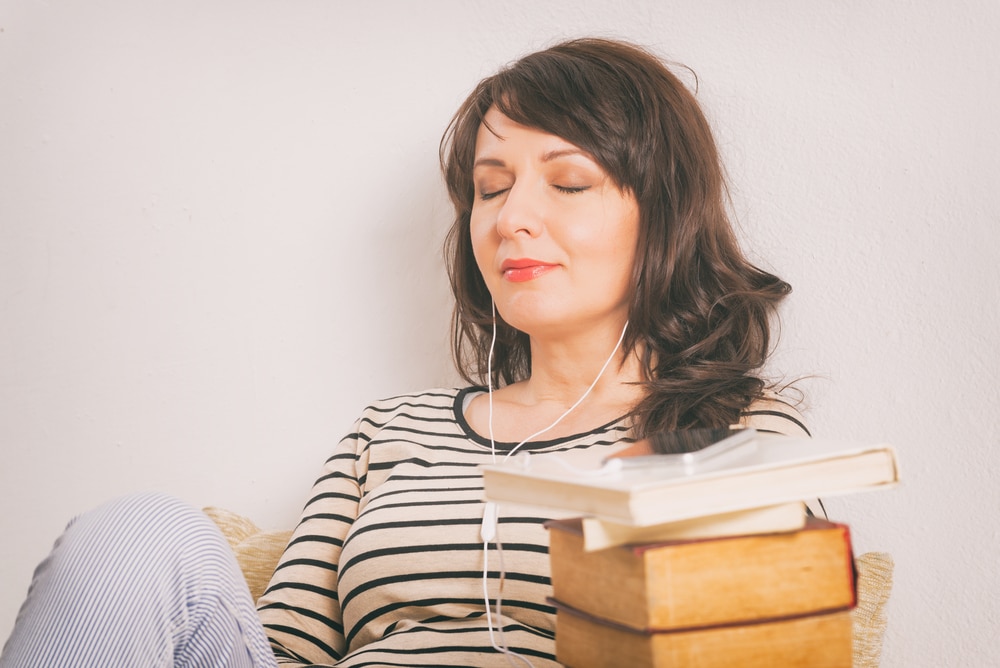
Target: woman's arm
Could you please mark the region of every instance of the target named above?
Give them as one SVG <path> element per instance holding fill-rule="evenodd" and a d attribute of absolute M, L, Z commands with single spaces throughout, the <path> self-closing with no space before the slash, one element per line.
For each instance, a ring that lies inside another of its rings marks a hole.
<path fill-rule="evenodd" d="M 741 424 L 747 427 L 752 427 L 761 432 L 767 432 L 793 436 L 811 436 L 802 416 L 796 408 L 776 394 L 769 393 L 754 402 L 743 411 Z"/>
<path fill-rule="evenodd" d="M 339 443 L 312 489 L 299 522 L 279 562 L 268 588 L 258 602 L 258 612 L 279 663 L 304 664 L 334 664 L 346 652 L 338 590 L 338 567 L 344 540 L 357 515 L 360 497 L 359 444 L 360 419 L 352 432 Z"/>
<path fill-rule="evenodd" d="M 752 427 L 762 432 L 776 433 L 789 436 L 812 437 L 806 426 L 802 415 L 794 406 L 783 399 L 780 395 L 769 393 L 744 410 L 741 422 L 744 426 Z M 806 502 L 807 511 L 810 515 L 827 518 L 827 513 L 821 499 L 817 498 Z"/>

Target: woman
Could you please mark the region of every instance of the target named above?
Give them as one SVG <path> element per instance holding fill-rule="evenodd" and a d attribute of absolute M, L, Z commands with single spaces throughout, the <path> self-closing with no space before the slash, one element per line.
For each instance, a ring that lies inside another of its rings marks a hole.
<path fill-rule="evenodd" d="M 211 665 L 273 665 L 267 642 L 281 663 L 332 665 L 554 665 L 554 610 L 550 607 L 545 512 L 513 505 L 500 507 L 498 519 L 485 509 L 478 466 L 519 451 L 564 452 L 595 461 L 649 431 L 745 423 L 770 432 L 805 433 L 794 409 L 769 394 L 757 374 L 769 351 L 769 318 L 790 287 L 744 259 L 726 216 L 724 180 L 710 130 L 692 94 L 653 55 L 620 41 L 573 40 L 526 57 L 481 83 L 459 110 L 442 142 L 442 166 L 457 215 L 445 248 L 456 301 L 453 346 L 457 367 L 472 386 L 396 397 L 371 405 L 330 457 L 305 506 L 302 518 L 258 607 L 258 625 L 235 567 L 176 577 L 152 595 L 142 585 L 154 576 L 119 575 L 116 585 L 124 591 L 113 604 L 73 601 L 75 654 L 123 663 L 122 644 L 144 659 L 183 664 L 200 655 Z M 204 519 L 161 497 L 131 498 L 85 516 L 66 532 L 47 563 L 92 564 L 102 553 L 86 536 L 160 526 L 155 540 L 131 538 L 139 553 L 115 554 L 116 563 L 147 563 L 155 572 L 187 573 L 169 540 L 198 525 L 199 556 L 213 539 Z M 59 651 L 37 640 L 60 621 L 52 612 L 72 568 L 42 564 L 0 665 L 42 665 Z M 145 643 L 90 621 L 109 609 L 127 608 L 119 617 L 173 630 Z M 197 613 L 180 613 L 177 590 L 192 592 Z M 157 606 L 134 602 L 162 596 L 168 601 Z M 91 600 L 111 586 L 101 579 Z"/>

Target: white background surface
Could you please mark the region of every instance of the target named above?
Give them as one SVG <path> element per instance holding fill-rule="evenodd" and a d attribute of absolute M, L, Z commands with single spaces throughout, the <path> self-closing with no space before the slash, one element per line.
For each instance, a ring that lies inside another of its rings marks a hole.
<path fill-rule="evenodd" d="M 905 483 L 898 490 L 827 500 L 831 515 L 852 525 L 857 551 L 888 550 L 898 562 L 883 662 L 887 667 L 1000 665 L 1000 577 L 998 573 L 998 334 L 1000 211 L 1000 49 L 1000 6 L 994 0 L 842 2 L 717 1 L 291 2 L 244 0 L 57 3 L 7 0 L 0 7 L 0 638 L 8 634 L 34 568 L 71 515 L 129 490 L 162 489 L 198 505 L 219 505 L 245 513 L 267 529 L 290 526 L 325 455 L 369 400 L 453 381 L 446 340 L 450 304 L 439 249 L 450 215 L 437 169 L 437 142 L 452 112 L 477 81 L 500 65 L 562 37 L 590 34 L 630 38 L 692 68 L 731 172 L 735 211 L 752 254 L 793 284 L 773 373 L 803 380 L 814 434 L 893 442 L 900 450 Z"/>

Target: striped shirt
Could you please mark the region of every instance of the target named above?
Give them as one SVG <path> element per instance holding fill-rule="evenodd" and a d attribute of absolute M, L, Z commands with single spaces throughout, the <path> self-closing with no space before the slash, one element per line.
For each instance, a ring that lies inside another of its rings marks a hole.
<path fill-rule="evenodd" d="M 349 666 L 510 666 L 509 660 L 492 647 L 483 594 L 484 549 L 480 531 L 484 511 L 482 481 L 478 466 L 492 462 L 489 440 L 474 432 L 464 418 L 464 402 L 482 388 L 439 389 L 387 399 L 368 407 L 328 460 L 306 503 L 301 519 L 257 608 L 279 663 Z M 545 600 L 551 595 L 545 522 L 553 512 L 503 504 L 496 533 L 502 549 L 491 547 L 488 557 L 488 591 L 494 606 L 500 589 L 500 559 L 505 573 L 501 614 L 491 616 L 495 634 L 502 628 L 505 645 L 537 667 L 558 665 L 554 658 L 554 610 Z M 521 448 L 532 453 L 565 452 L 598 460 L 629 434 L 625 419 L 620 419 L 587 432 L 557 439 L 531 442 Z M 745 414 L 744 422 L 761 430 L 800 435 L 807 433 L 795 409 L 772 397 L 755 403 Z M 515 444 L 497 442 L 498 455 L 510 450 Z"/>

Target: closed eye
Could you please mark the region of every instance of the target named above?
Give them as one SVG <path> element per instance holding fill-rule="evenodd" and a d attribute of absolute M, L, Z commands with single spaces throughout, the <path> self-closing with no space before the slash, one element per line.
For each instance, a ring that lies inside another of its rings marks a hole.
<path fill-rule="evenodd" d="M 506 192 L 507 192 L 508 188 L 487 192 L 480 192 L 480 200 L 487 201 L 493 199 Z"/>
<path fill-rule="evenodd" d="M 553 185 L 554 188 L 560 192 L 568 194 L 574 194 L 586 191 L 592 186 L 567 186 Z"/>

